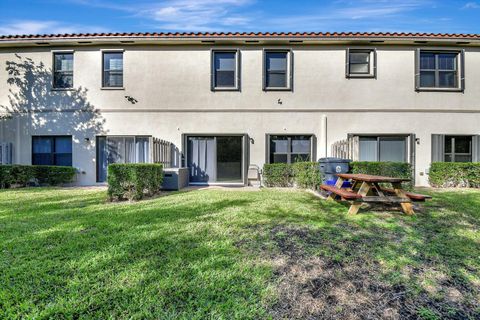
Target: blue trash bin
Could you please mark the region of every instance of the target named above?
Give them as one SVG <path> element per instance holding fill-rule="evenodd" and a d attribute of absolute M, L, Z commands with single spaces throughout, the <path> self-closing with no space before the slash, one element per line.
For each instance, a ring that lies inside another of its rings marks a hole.
<path fill-rule="evenodd" d="M 322 174 L 322 180 L 323 184 L 330 185 L 335 185 L 338 177 L 334 174 L 343 173 L 348 173 L 350 168 L 348 164 L 352 161 L 350 159 L 346 159 L 330 157 L 324 158 L 319 158 L 319 169 Z M 352 185 L 347 181 L 345 181 L 342 186 L 344 188 L 350 187 Z"/>

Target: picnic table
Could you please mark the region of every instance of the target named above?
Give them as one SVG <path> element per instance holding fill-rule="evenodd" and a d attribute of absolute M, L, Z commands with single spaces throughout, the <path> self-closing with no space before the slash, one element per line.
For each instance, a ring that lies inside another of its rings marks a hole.
<path fill-rule="evenodd" d="M 414 211 L 412 201 L 424 201 L 432 197 L 410 192 L 403 189 L 402 182 L 407 182 L 411 179 L 389 177 L 361 174 L 345 174 L 335 174 L 338 178 L 336 182 L 335 186 L 327 185 L 322 185 L 321 188 L 331 193 L 327 199 L 331 201 L 339 199 L 343 201 L 349 201 L 351 205 L 348 212 L 350 214 L 356 214 L 363 203 L 375 203 L 400 204 L 404 213 L 408 215 L 413 215 Z M 341 188 L 346 180 L 351 182 L 351 188 Z M 391 184 L 392 188 L 381 187 L 380 184 Z"/>

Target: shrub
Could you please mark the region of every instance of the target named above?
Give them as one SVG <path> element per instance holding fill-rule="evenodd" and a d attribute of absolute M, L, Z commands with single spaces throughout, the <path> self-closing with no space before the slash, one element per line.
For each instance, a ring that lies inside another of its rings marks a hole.
<path fill-rule="evenodd" d="M 155 194 L 160 191 L 163 178 L 163 168 L 161 164 L 110 164 L 108 167 L 108 194 L 111 200 L 115 199 L 120 200 L 126 199 L 131 200 L 141 200 L 145 195 L 150 196 Z"/>
<path fill-rule="evenodd" d="M 316 162 L 297 162 L 292 165 L 292 170 L 294 182 L 297 186 L 302 188 L 317 189 L 322 183 L 322 177 L 319 168 L 319 164 Z"/>
<path fill-rule="evenodd" d="M 272 164 L 265 164 L 263 168 L 263 177 L 265 186 L 270 187 L 291 187 L 293 184 L 293 177 L 291 165 L 284 163 L 274 163 Z"/>
<path fill-rule="evenodd" d="M 264 185 L 268 187 L 288 187 L 297 186 L 303 188 L 307 188 L 316 189 L 321 183 L 321 174 L 319 170 L 318 163 L 314 162 L 297 162 L 293 164 L 278 163 L 272 164 L 265 164 L 263 170 Z"/>
<path fill-rule="evenodd" d="M 437 187 L 465 187 L 480 188 L 480 163 L 460 163 L 438 162 L 431 163 L 429 174 L 429 181 L 432 186 Z"/>
<path fill-rule="evenodd" d="M 413 170 L 411 164 L 402 162 L 378 162 L 362 161 L 360 162 L 351 162 L 350 164 L 351 172 L 357 174 L 361 173 L 365 174 L 376 175 L 391 177 L 411 179 L 410 183 L 405 183 L 405 188 L 411 188 L 413 185 Z"/>
<path fill-rule="evenodd" d="M 0 165 L 0 188 L 8 188 L 13 185 L 24 186 L 31 182 L 36 181 L 43 185 L 57 185 L 72 182 L 73 179 L 76 173 L 76 169 L 72 167 L 56 166 L 19 165 Z"/>

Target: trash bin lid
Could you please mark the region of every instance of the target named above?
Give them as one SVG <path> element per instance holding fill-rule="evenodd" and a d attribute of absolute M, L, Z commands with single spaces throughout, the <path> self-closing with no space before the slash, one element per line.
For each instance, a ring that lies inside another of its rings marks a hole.
<path fill-rule="evenodd" d="M 348 159 L 332 157 L 324 157 L 319 159 L 318 162 L 323 163 L 348 163 L 352 161 L 353 160 Z"/>

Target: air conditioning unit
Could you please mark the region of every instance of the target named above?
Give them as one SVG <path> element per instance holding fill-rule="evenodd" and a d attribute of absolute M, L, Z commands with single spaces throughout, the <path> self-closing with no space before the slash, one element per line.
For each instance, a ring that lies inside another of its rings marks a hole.
<path fill-rule="evenodd" d="M 1 143 L 0 144 L 0 163 L 1 165 L 12 164 L 13 145 L 10 143 L 3 142 Z"/>

